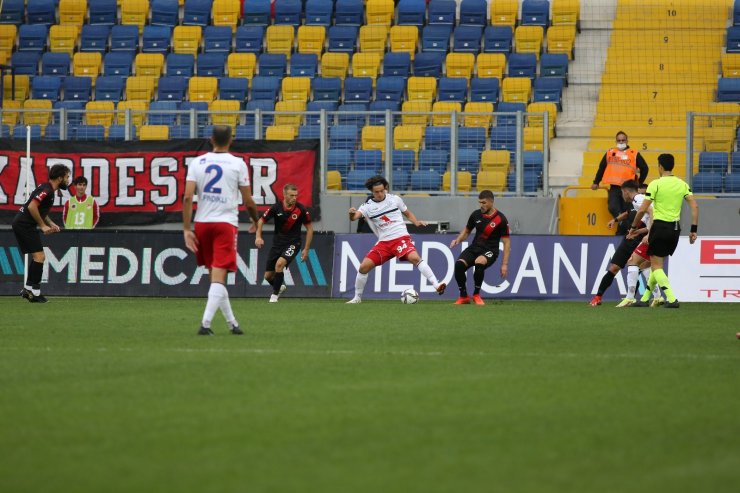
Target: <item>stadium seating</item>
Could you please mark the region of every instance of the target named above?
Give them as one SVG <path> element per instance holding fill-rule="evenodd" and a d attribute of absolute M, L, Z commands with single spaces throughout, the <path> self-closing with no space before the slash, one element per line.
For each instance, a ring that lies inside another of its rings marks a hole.
<path fill-rule="evenodd" d="M 182 23 L 185 26 L 193 26 L 204 27 L 209 24 L 209 21 L 211 16 L 212 0 L 184 0 Z"/>

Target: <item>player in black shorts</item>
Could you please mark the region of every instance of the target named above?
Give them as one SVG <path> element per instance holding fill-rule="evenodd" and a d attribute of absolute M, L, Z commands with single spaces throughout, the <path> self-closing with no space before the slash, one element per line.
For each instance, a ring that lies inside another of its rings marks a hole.
<path fill-rule="evenodd" d="M 42 277 L 45 258 L 41 237 L 41 233 L 46 235 L 60 232 L 60 227 L 47 216 L 53 204 L 58 189 L 66 190 L 70 176 L 70 171 L 64 164 L 56 164 L 49 170 L 49 181 L 38 186 L 33 192 L 13 220 L 12 227 L 22 253 L 31 255 L 26 278 L 26 282 L 20 294 L 24 298 L 33 303 L 46 303 L 47 299 L 41 294 L 40 286 Z"/>
<path fill-rule="evenodd" d="M 260 249 L 264 244 L 262 237 L 262 230 L 264 223 L 274 217 L 275 223 L 275 234 L 273 244 L 268 255 L 264 277 L 273 287 L 273 293 L 270 298 L 271 303 L 277 302 L 280 295 L 288 288 L 284 283 L 284 270 L 293 260 L 300 250 L 301 261 L 306 261 L 312 240 L 313 232 L 310 213 L 306 207 L 297 201 L 298 189 L 296 185 L 289 183 L 283 187 L 284 198 L 282 202 L 277 203 L 264 213 L 257 223 L 257 227 L 255 245 Z M 305 248 L 301 251 L 301 225 L 305 225 L 307 231 Z"/>
<path fill-rule="evenodd" d="M 485 270 L 495 262 L 499 254 L 499 243 L 503 241 L 504 255 L 501 267 L 501 276 L 505 278 L 508 272 L 508 262 L 510 251 L 510 232 L 507 218 L 499 211 L 493 207 L 494 195 L 490 190 L 484 190 L 479 193 L 478 201 L 481 208 L 471 214 L 465 227 L 460 233 L 450 244 L 451 248 L 461 243 L 475 229 L 476 233 L 472 242 L 461 254 L 455 264 L 455 278 L 461 294 L 454 304 L 470 304 L 471 300 L 467 292 L 467 270 L 474 265 L 474 293 L 472 299 L 475 304 L 480 305 L 485 304 L 480 295 L 480 290 L 484 280 Z"/>

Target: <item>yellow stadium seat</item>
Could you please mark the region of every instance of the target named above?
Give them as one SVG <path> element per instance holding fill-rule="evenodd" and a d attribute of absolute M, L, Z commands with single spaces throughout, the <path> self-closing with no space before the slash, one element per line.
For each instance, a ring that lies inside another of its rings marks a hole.
<path fill-rule="evenodd" d="M 478 191 L 487 190 L 495 192 L 502 192 L 506 190 L 507 180 L 507 172 L 499 170 L 482 170 L 477 174 L 476 181 L 476 187 Z"/>
<path fill-rule="evenodd" d="M 279 140 L 290 141 L 295 139 L 297 135 L 297 131 L 295 127 L 291 126 L 284 126 L 275 125 L 266 127 L 266 140 Z"/>
<path fill-rule="evenodd" d="M 100 73 L 102 65 L 102 55 L 98 52 L 79 52 L 74 54 L 73 61 L 73 67 L 72 71 L 73 75 L 79 77 L 84 76 L 92 78 L 92 84 L 94 85 L 97 77 Z"/>
<path fill-rule="evenodd" d="M 271 25 L 267 27 L 266 42 L 266 52 L 273 54 L 285 54 L 287 59 L 290 60 L 294 42 L 294 29 L 292 25 Z"/>
<path fill-rule="evenodd" d="M 472 75 L 475 64 L 475 56 L 471 53 L 449 53 L 446 57 L 446 77 L 463 78 L 469 79 Z"/>
<path fill-rule="evenodd" d="M 30 77 L 27 75 L 15 75 L 15 80 L 13 81 L 13 77 L 9 74 L 3 76 L 3 100 L 13 100 L 13 99 L 22 101 L 28 98 L 30 90 Z M 13 89 L 13 82 L 15 84 Z"/>
<path fill-rule="evenodd" d="M 49 31 L 49 39 L 50 51 L 55 52 L 65 52 L 72 56 L 76 47 L 80 28 L 78 26 L 70 25 L 52 25 Z"/>
<path fill-rule="evenodd" d="M 24 125 L 38 125 L 45 126 L 50 123 L 52 115 L 52 101 L 47 99 L 29 99 L 23 102 L 24 118 Z M 30 110 L 37 110 L 35 111 L 28 111 Z"/>
<path fill-rule="evenodd" d="M 148 76 L 131 76 L 126 79 L 126 99 L 130 101 L 140 100 L 150 102 L 153 98 L 155 87 L 155 81 L 154 77 Z"/>
<path fill-rule="evenodd" d="M 506 150 L 484 150 L 481 155 L 481 171 L 487 171 L 498 170 L 507 173 L 510 165 L 510 152 Z"/>
<path fill-rule="evenodd" d="M 361 144 L 363 150 L 381 150 L 384 156 L 385 150 L 385 126 L 363 126 L 361 133 Z"/>
<path fill-rule="evenodd" d="M 544 147 L 543 140 L 543 129 L 540 127 L 525 127 L 523 130 L 523 151 L 542 151 Z"/>
<path fill-rule="evenodd" d="M 169 140 L 169 127 L 166 125 L 142 125 L 138 130 L 139 140 Z"/>
<path fill-rule="evenodd" d="M 352 73 L 353 77 L 369 77 L 373 79 L 373 84 L 374 84 L 379 72 L 381 63 L 381 55 L 378 53 L 355 53 L 352 58 Z"/>
<path fill-rule="evenodd" d="M 327 190 L 342 190 L 342 178 L 340 172 L 335 170 L 330 170 L 332 171 L 327 171 L 326 180 L 326 186 Z"/>
<path fill-rule="evenodd" d="M 282 87 L 282 97 L 284 101 L 295 100 L 305 102 L 309 99 L 311 92 L 311 78 L 307 77 L 285 77 L 282 81 L 281 85 Z"/>
<path fill-rule="evenodd" d="M 149 108 L 149 101 L 143 100 L 139 100 L 121 101 L 118 103 L 115 120 L 117 124 L 122 125 L 126 123 L 126 110 L 130 110 L 130 122 L 137 128 L 143 125 Z"/>
<path fill-rule="evenodd" d="M 241 6 L 239 0 L 214 0 L 212 6 L 212 24 L 216 26 L 227 26 L 232 29 L 232 33 L 236 31 L 236 27 L 240 17 Z"/>
<path fill-rule="evenodd" d="M 715 103 L 711 105 L 709 111 L 712 113 L 720 113 L 720 115 L 711 117 L 711 127 L 727 127 L 736 128 L 739 122 L 738 113 L 739 107 L 737 103 L 727 102 L 722 102 L 720 103 Z M 683 135 L 685 137 L 685 131 Z"/>
<path fill-rule="evenodd" d="M 215 77 L 203 77 L 195 76 L 190 78 L 188 86 L 188 93 L 190 102 L 201 101 L 209 102 L 215 100 L 217 95 L 218 79 Z"/>
<path fill-rule="evenodd" d="M 324 48 L 326 33 L 325 26 L 305 25 L 298 27 L 298 53 L 305 54 L 316 54 L 318 58 L 320 58 Z"/>
<path fill-rule="evenodd" d="M 303 114 L 306 110 L 306 102 L 304 101 L 292 100 L 294 101 L 279 101 L 275 106 L 276 113 L 274 117 L 274 124 L 277 126 L 289 126 L 293 127 L 297 130 L 302 124 L 303 120 Z M 291 114 L 280 114 L 280 112 L 288 112 Z"/>
<path fill-rule="evenodd" d="M 517 27 L 514 34 L 515 48 L 516 53 L 534 53 L 538 61 L 542 48 L 542 44 L 544 33 L 542 26 L 535 26 L 525 25 Z"/>
<path fill-rule="evenodd" d="M 580 17 L 580 0 L 553 0 L 551 4 L 552 6 L 552 26 L 567 25 L 578 26 Z"/>
<path fill-rule="evenodd" d="M 143 29 L 148 17 L 149 11 L 149 0 L 122 0 L 120 3 L 121 24 L 126 25 L 135 25 L 138 27 L 140 35 L 143 33 Z"/>
<path fill-rule="evenodd" d="M 528 104 L 531 96 L 531 80 L 526 77 L 508 77 L 503 80 L 502 89 L 503 101 L 508 102 L 516 102 Z"/>
<path fill-rule="evenodd" d="M 477 58 L 477 75 L 481 78 L 498 78 L 500 82 L 502 80 L 506 64 L 506 56 L 502 53 L 480 53 Z"/>
<path fill-rule="evenodd" d="M 707 129 L 704 136 L 704 151 L 723 152 L 729 152 L 733 151 L 734 144 L 733 142 L 735 135 L 735 129 L 731 127 L 719 127 L 715 128 Z"/>
<path fill-rule="evenodd" d="M 390 26 L 394 16 L 395 4 L 393 0 L 367 0 L 366 5 L 366 16 L 368 25 L 377 25 Z"/>
<path fill-rule="evenodd" d="M 573 60 L 576 31 L 576 27 L 571 25 L 560 25 L 558 26 L 551 26 L 547 32 L 547 53 L 556 54 L 562 53 L 567 55 L 569 60 Z"/>
<path fill-rule="evenodd" d="M 256 70 L 257 62 L 256 55 L 253 53 L 229 53 L 227 60 L 227 73 L 229 77 L 237 77 L 248 78 L 251 86 L 251 80 L 254 76 Z"/>
<path fill-rule="evenodd" d="M 445 101 L 441 102 L 435 102 L 432 106 L 432 112 L 434 113 L 432 117 L 432 126 L 450 126 L 452 121 L 451 114 L 453 112 L 460 113 L 462 109 L 462 105 L 458 102 Z"/>
<path fill-rule="evenodd" d="M 386 48 L 388 33 L 388 27 L 381 25 L 365 25 L 360 27 L 359 36 L 359 51 L 365 53 L 384 53 Z"/>
<path fill-rule="evenodd" d="M 508 26 L 513 29 L 517 22 L 519 7 L 519 0 L 492 0 L 490 3 L 490 19 L 491 25 L 498 26 Z"/>
<path fill-rule="evenodd" d="M 721 57 L 722 77 L 740 77 L 740 53 L 722 53 Z"/>
<path fill-rule="evenodd" d="M 424 133 L 424 127 L 418 126 L 409 126 L 401 125 L 394 128 L 393 136 L 394 140 L 394 150 L 413 150 L 416 158 L 420 149 Z"/>
<path fill-rule="evenodd" d="M 163 54 L 159 53 L 140 53 L 136 55 L 134 63 L 135 67 L 135 74 L 139 76 L 149 76 L 155 79 L 155 88 L 157 87 L 159 78 L 162 74 L 165 60 Z"/>
<path fill-rule="evenodd" d="M 7 125 L 12 129 L 20 120 L 21 111 L 22 107 L 22 101 L 18 99 L 12 100 L 8 99 L 4 99 L 2 103 L 2 124 Z"/>
<path fill-rule="evenodd" d="M 436 78 L 432 77 L 409 77 L 407 84 L 408 101 L 425 101 L 432 102 L 435 98 L 436 94 L 437 82 Z"/>
<path fill-rule="evenodd" d="M 402 112 L 401 116 L 402 124 L 407 126 L 414 125 L 426 127 L 429 123 L 430 114 L 427 114 L 431 111 L 432 105 L 431 101 L 405 101 L 402 105 Z M 425 113 L 418 115 L 410 113 Z"/>
<path fill-rule="evenodd" d="M 415 26 L 410 26 L 405 25 L 401 26 L 393 26 L 390 30 L 390 40 L 391 52 L 404 52 L 409 53 L 411 61 L 413 61 L 417 50 L 419 33 L 419 29 Z"/>
<path fill-rule="evenodd" d="M 114 113 L 115 107 L 113 101 L 90 101 L 85 106 L 85 120 L 88 125 L 103 125 L 106 129 L 112 124 L 114 117 Z"/>
<path fill-rule="evenodd" d="M 528 126 L 541 128 L 544 123 L 544 118 L 538 115 L 534 115 L 531 113 L 542 113 L 547 112 L 548 116 L 548 123 L 549 137 L 551 138 L 555 137 L 555 124 L 557 116 L 557 108 L 555 103 L 547 102 L 538 102 L 534 103 L 530 103 L 527 107 L 527 112 L 531 114 L 527 116 L 527 122 Z"/>
<path fill-rule="evenodd" d="M 349 67 L 349 53 L 334 53 L 326 52 L 321 58 L 321 76 L 326 78 L 333 77 L 337 77 L 343 80 L 346 78 Z"/>
<path fill-rule="evenodd" d="M 481 127 L 486 129 L 486 132 L 491 127 L 492 115 L 494 108 L 493 103 L 487 102 L 467 102 L 464 109 L 463 125 L 467 127 Z"/>
<path fill-rule="evenodd" d="M 59 23 L 63 25 L 75 25 L 81 27 L 85 19 L 87 11 L 87 0 L 60 0 L 58 5 L 59 9 Z"/>
<path fill-rule="evenodd" d="M 5 53 L 9 56 L 15 48 L 15 42 L 17 34 L 17 27 L 12 24 L 0 24 L 0 52 Z"/>
<path fill-rule="evenodd" d="M 224 125 L 234 127 L 238 124 L 239 118 L 240 102 L 236 100 L 218 100 L 218 99 L 209 103 L 209 111 L 211 114 L 211 121 L 213 125 Z"/>
<path fill-rule="evenodd" d="M 459 171 L 456 176 L 457 178 L 457 192 L 470 192 L 472 188 L 472 174 L 467 171 Z M 442 185 L 442 191 L 450 191 L 451 187 L 451 171 L 447 171 L 443 174 Z"/>
<path fill-rule="evenodd" d="M 185 26 L 179 25 L 174 27 L 172 42 L 173 52 L 179 54 L 190 54 L 197 56 L 200 47 L 202 36 L 202 31 L 201 26 Z"/>

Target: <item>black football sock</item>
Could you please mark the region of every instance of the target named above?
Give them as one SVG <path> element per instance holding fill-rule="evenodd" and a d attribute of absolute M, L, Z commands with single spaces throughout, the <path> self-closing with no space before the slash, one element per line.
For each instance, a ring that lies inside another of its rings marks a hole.
<path fill-rule="evenodd" d="M 27 282 L 34 290 L 40 289 L 40 287 L 43 271 L 43 264 L 32 260 L 29 263 L 29 267 L 28 271 Z"/>
<path fill-rule="evenodd" d="M 280 288 L 283 284 L 284 278 L 284 272 L 276 272 L 273 278 L 273 283 L 272 281 L 273 289 L 273 293 L 277 295 L 279 292 Z"/>
<path fill-rule="evenodd" d="M 611 272 L 612 271 L 607 271 L 602 278 L 597 293 L 598 296 L 603 296 L 604 292 L 610 287 L 616 275 Z"/>
<path fill-rule="evenodd" d="M 467 290 L 466 286 L 467 280 L 466 272 L 468 268 L 463 262 L 459 261 L 455 263 L 455 279 L 458 285 L 461 297 L 467 296 Z"/>
<path fill-rule="evenodd" d="M 484 279 L 485 271 L 486 266 L 482 265 L 476 264 L 474 268 L 474 295 L 479 295 L 482 284 Z"/>

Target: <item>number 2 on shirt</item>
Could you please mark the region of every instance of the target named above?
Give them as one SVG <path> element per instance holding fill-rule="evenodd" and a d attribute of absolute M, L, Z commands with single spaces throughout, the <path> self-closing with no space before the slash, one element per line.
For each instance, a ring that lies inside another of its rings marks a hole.
<path fill-rule="evenodd" d="M 220 194 L 222 188 L 214 186 L 219 182 L 223 175 L 223 171 L 221 167 L 215 164 L 211 164 L 206 168 L 205 172 L 210 175 L 212 171 L 215 171 L 215 175 L 206 183 L 204 190 L 205 193 L 209 193 Z"/>

